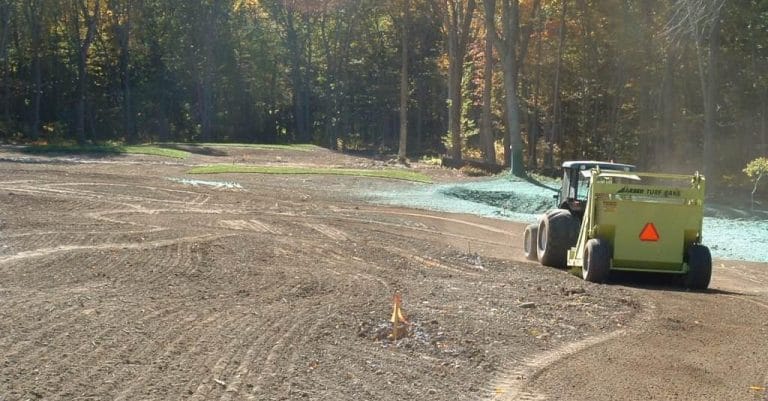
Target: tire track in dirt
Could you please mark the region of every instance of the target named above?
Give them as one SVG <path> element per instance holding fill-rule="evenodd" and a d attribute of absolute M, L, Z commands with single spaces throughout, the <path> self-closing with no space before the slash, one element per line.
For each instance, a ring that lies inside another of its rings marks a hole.
<path fill-rule="evenodd" d="M 38 276 L 42 278 L 34 281 L 42 283 L 40 287 L 17 296 L 10 292 L 8 301 L 17 300 L 15 305 L 6 304 L 7 309 L 35 312 L 41 315 L 32 325 L 24 328 L 24 332 L 33 333 L 32 342 L 44 343 L 44 339 L 57 339 L 67 335 L 67 331 L 61 328 L 73 327 L 74 319 L 81 316 L 73 313 L 74 309 L 83 308 L 79 303 L 83 303 L 81 297 L 93 288 L 69 288 L 62 281 L 62 276 L 67 272 L 62 272 L 56 267 L 60 265 L 80 266 L 82 262 L 76 262 L 77 255 L 69 254 L 56 258 L 46 258 L 34 264 L 21 264 L 13 265 L 6 271 L 2 272 L 3 276 L 8 277 L 2 282 L 12 285 L 18 280 L 28 280 L 30 276 Z M 19 351 L 13 346 L 8 349 L 8 356 L 14 356 Z"/>
<path fill-rule="evenodd" d="M 110 281 L 112 286 L 130 287 L 137 286 L 146 277 L 138 271 L 151 264 L 155 258 L 155 254 L 148 252 L 141 252 L 137 250 L 115 249 L 110 250 L 111 254 L 106 256 L 101 253 L 97 253 L 90 256 L 88 260 L 92 260 L 93 274 L 103 277 L 103 279 Z"/>
<path fill-rule="evenodd" d="M 58 207 L 59 211 L 63 213 L 70 213 L 85 210 L 93 210 L 95 206 L 101 204 L 108 205 L 120 205 L 126 207 L 130 207 L 134 204 L 120 201 L 113 198 L 112 199 L 101 196 L 95 196 L 92 194 L 82 193 L 75 191 L 57 190 L 36 186 L 30 185 L 24 187 L 0 188 L 11 192 L 37 196 L 43 196 L 58 200 L 66 200 L 67 203 Z"/>
<path fill-rule="evenodd" d="M 95 287 L 85 288 L 77 288 L 66 287 L 59 289 L 47 289 L 39 291 L 45 295 L 21 306 L 15 305 L 16 309 L 35 311 L 48 311 L 45 319 L 37 319 L 35 325 L 27 328 L 23 331 L 33 333 L 39 333 L 37 337 L 29 341 L 45 344 L 60 344 L 62 339 L 74 336 L 77 329 L 83 329 L 82 325 L 76 323 L 86 321 L 94 312 L 99 313 L 98 305 L 90 305 L 92 297 L 104 298 L 104 290 Z M 35 359 L 47 350 L 40 349 L 27 354 L 26 358 Z M 72 354 L 73 357 L 79 357 L 83 355 L 78 347 Z M 93 338 L 93 333 L 87 331 L 83 338 Z M 65 362 L 69 358 L 59 358 L 58 362 Z M 6 356 L 14 356 L 19 352 L 11 352 Z M 63 304 L 68 307 L 63 309 L 57 304 Z M 88 346 L 86 341 L 82 346 Z M 42 276 L 49 276 L 43 272 Z M 61 310 L 58 314 L 53 312 Z"/>
<path fill-rule="evenodd" d="M 119 237 L 127 235 L 146 234 L 148 230 L 130 230 L 120 231 L 110 230 L 106 231 L 94 230 L 89 231 L 44 231 L 16 233 L 12 234 L 4 233 L 2 238 L 11 238 L 13 239 L 31 237 L 48 237 L 55 236 L 67 238 L 73 235 L 81 235 L 94 236 L 98 238 L 104 238 Z M 164 231 L 169 229 L 163 229 Z"/>
<path fill-rule="evenodd" d="M 262 214 L 301 219 L 316 219 L 326 221 L 344 221 L 362 224 L 365 230 L 370 230 L 372 225 L 393 228 L 392 234 L 401 235 L 406 231 L 412 231 L 421 232 L 435 236 L 442 236 L 465 240 L 473 243 L 477 243 L 504 246 L 509 246 L 509 242 L 502 242 L 442 231 L 422 224 L 412 224 L 385 222 L 378 220 L 339 215 L 330 216 L 321 214 L 304 214 L 300 215 L 270 212 L 261 212 Z M 508 231 L 476 223 L 467 222 L 470 226 L 501 234 L 509 235 Z M 422 217 L 435 217 L 436 220 L 440 220 L 454 222 L 462 222 L 461 220 L 425 215 Z M 400 214 L 406 216 L 413 213 L 407 213 L 393 212 L 390 214 Z M 369 210 L 372 212 L 380 212 L 377 210 Z"/>
<path fill-rule="evenodd" d="M 254 386 L 253 390 L 254 396 L 258 396 L 267 387 L 274 383 L 276 373 L 276 366 L 278 361 L 287 359 L 285 355 L 289 356 L 296 351 L 296 347 L 291 346 L 296 340 L 296 336 L 300 339 L 306 334 L 307 312 L 300 312 L 302 313 L 291 314 L 292 321 L 289 329 L 279 336 L 273 341 L 269 338 L 262 338 L 262 343 L 268 351 L 266 355 L 263 359 L 262 369 L 254 377 Z M 290 363 L 287 365 L 280 365 L 280 369 L 290 369 L 292 365 Z M 266 346 L 273 343 L 271 347 Z M 300 330 L 304 327 L 304 331 Z M 254 397 L 251 399 L 258 399 Z M 290 349 L 290 351 L 285 350 Z"/>
<path fill-rule="evenodd" d="M 264 383 L 263 377 L 268 377 L 267 385 L 274 382 L 275 373 L 272 367 L 278 367 L 284 371 L 283 375 L 290 378 L 299 360 L 298 351 L 305 344 L 309 334 L 316 332 L 317 328 L 323 324 L 323 320 L 315 317 L 317 313 L 308 313 L 304 314 L 292 314 L 294 324 L 279 338 L 270 349 L 268 340 L 252 344 L 245 352 L 245 356 L 239 365 L 235 366 L 230 373 L 226 374 L 227 382 L 225 393 L 219 399 L 223 401 L 230 401 L 243 395 L 243 383 L 247 383 L 250 388 L 246 390 L 247 399 L 260 400 L 258 393 L 261 389 L 259 383 Z M 313 325 L 309 326 L 307 321 L 316 321 Z M 262 352 L 268 349 L 269 351 L 265 356 Z M 269 367 L 265 375 L 265 366 Z M 290 351 L 284 352 L 287 347 Z"/>
<path fill-rule="evenodd" d="M 649 350 L 671 357 L 682 352 L 677 349 L 666 349 L 658 344 L 638 343 L 638 338 L 643 338 L 647 341 L 654 341 L 654 335 L 673 335 L 685 333 L 686 324 L 699 328 L 685 337 L 694 349 L 710 346 L 711 353 L 686 350 L 683 355 L 705 358 L 711 358 L 721 352 L 728 352 L 732 344 L 741 341 L 736 338 L 708 344 L 707 338 L 723 328 L 722 324 L 734 324 L 719 321 L 707 322 L 705 317 L 703 322 L 694 321 L 715 312 L 703 312 L 703 315 L 694 315 L 688 323 L 681 316 L 679 302 L 679 293 L 652 292 L 647 294 L 654 299 L 653 304 L 659 307 L 647 305 L 641 308 L 641 312 L 627 328 L 600 336 L 588 338 L 578 343 L 566 345 L 556 349 L 524 359 L 522 364 L 495 381 L 486 390 L 485 400 L 546 400 L 550 398 L 531 387 L 545 375 L 549 377 L 543 381 L 550 386 L 559 376 L 545 373 L 551 368 L 558 372 L 569 369 L 571 365 L 579 366 L 601 363 L 602 359 L 585 362 L 584 358 L 597 353 L 592 349 L 603 344 L 614 353 L 621 351 L 619 337 L 626 337 L 636 347 L 650 347 Z M 724 298 L 736 303 L 744 303 L 768 311 L 768 303 L 751 295 L 736 295 L 715 292 L 713 293 L 685 293 L 689 301 L 696 299 L 700 302 L 705 302 L 713 309 L 725 307 L 717 298 Z M 618 394 L 614 379 L 624 373 L 614 373 L 605 379 L 604 389 L 599 382 L 590 381 L 593 385 L 588 393 L 579 390 L 573 399 L 616 399 L 605 394 Z M 698 374 L 711 374 L 706 368 L 682 357 L 668 365 L 663 361 L 656 369 L 661 372 L 686 368 L 686 363 L 693 363 Z M 768 386 L 768 374 L 760 372 L 760 379 L 764 384 L 752 383 L 757 391 Z M 660 384 L 652 390 L 660 394 L 669 394 L 665 388 L 671 384 Z M 567 393 L 568 389 L 560 383 L 555 390 L 560 398 Z M 712 380 L 731 379 L 726 372 L 724 376 L 714 376 Z M 722 360 L 723 364 L 734 363 L 734 360 Z M 753 311 L 757 322 L 762 316 Z M 678 393 L 679 389 L 674 393 L 685 398 L 685 393 Z M 670 296 L 676 299 L 668 306 L 664 305 L 672 300 Z M 570 363 L 566 361 L 573 357 L 576 362 Z M 566 366 L 557 366 L 561 362 L 566 362 Z M 643 373 L 652 375 L 655 370 Z M 579 355 L 584 351 L 588 356 Z M 725 310 L 735 310 L 726 306 Z M 711 398 L 715 399 L 734 399 L 732 398 Z M 636 354 L 628 358 L 637 358 Z"/>
<path fill-rule="evenodd" d="M 477 268 L 466 265 L 448 265 L 436 259 L 426 256 L 425 257 L 419 256 L 410 251 L 393 246 L 379 245 L 381 248 L 386 250 L 395 255 L 397 255 L 406 260 L 413 262 L 422 267 L 427 268 L 435 268 L 456 273 L 461 275 L 478 277 L 482 273 L 476 272 Z M 476 271 L 467 270 L 471 268 Z"/>
<path fill-rule="evenodd" d="M 551 366 L 571 356 L 604 343 L 632 333 L 642 331 L 644 326 L 654 318 L 654 306 L 646 304 L 632 322 L 630 327 L 591 337 L 586 338 L 580 341 L 561 345 L 554 349 L 531 355 L 521 357 L 515 367 L 504 371 L 500 374 L 486 386 L 480 399 L 488 401 L 543 401 L 548 400 L 546 396 L 528 388 L 535 379 Z"/>
<path fill-rule="evenodd" d="M 378 229 L 389 234 L 401 235 L 405 232 L 410 231 L 414 231 L 428 234 L 432 236 L 437 236 L 448 237 L 456 239 L 460 239 L 468 242 L 501 246 L 509 246 L 509 242 L 501 242 L 454 233 L 442 231 L 437 229 L 425 228 L 424 227 L 398 223 L 385 222 L 374 220 L 340 216 L 331 217 L 319 216 L 311 216 L 314 218 L 321 218 L 329 220 L 340 220 L 361 223 L 366 226 L 371 230 L 371 225 L 382 226 Z M 382 227 L 396 229 L 392 231 L 385 231 Z M 504 235 L 510 235 L 505 230 Z M 496 233 L 496 228 L 491 231 Z"/>
<path fill-rule="evenodd" d="M 280 231 L 270 225 L 255 219 L 249 220 L 219 220 L 219 226 L 221 227 L 233 230 L 252 231 L 262 233 L 279 235 Z"/>
<path fill-rule="evenodd" d="M 285 239 L 278 239 L 284 249 L 288 249 L 294 255 L 305 255 L 306 264 L 323 266 L 324 271 L 310 270 L 319 283 L 323 281 L 323 277 L 318 277 L 326 270 L 336 275 L 340 282 L 345 282 L 351 285 L 356 285 L 356 280 L 372 282 L 391 293 L 391 286 L 382 277 L 364 272 L 371 270 L 378 271 L 385 271 L 383 267 L 355 256 L 351 256 L 335 244 L 313 242 L 308 240 L 298 240 L 293 237 L 290 241 Z M 357 263 L 351 264 L 350 259 Z M 313 250 L 309 254 L 306 250 Z"/>
<path fill-rule="evenodd" d="M 100 198 L 105 196 L 115 199 L 120 199 L 124 201 L 135 201 L 151 203 L 177 204 L 195 206 L 199 206 L 207 202 L 210 197 L 209 195 L 197 192 L 149 186 L 126 184 L 95 182 L 71 182 L 67 183 L 50 183 L 43 186 L 45 190 L 78 196 L 84 196 L 94 198 Z M 165 198 L 135 195 L 142 190 L 145 190 L 151 193 L 157 193 L 169 195 L 179 195 Z M 80 189 L 76 187 L 106 187 L 112 189 L 103 191 Z M 121 188 L 130 193 L 115 193 L 114 188 Z M 60 189 L 60 187 L 75 187 L 72 189 Z"/>
<path fill-rule="evenodd" d="M 4 242 L 12 252 L 6 252 L 4 256 L 8 256 L 33 249 L 51 249 L 60 246 L 97 246 L 102 243 L 115 243 L 121 241 L 125 241 L 126 237 L 131 235 L 140 236 L 167 230 L 160 229 L 152 231 L 147 230 L 137 231 L 70 231 L 48 232 L 36 232 L 16 234 L 10 234 L 3 237 L 8 240 Z"/>
<path fill-rule="evenodd" d="M 515 368 L 504 372 L 502 376 L 491 382 L 490 389 L 486 388 L 484 392 L 491 395 L 481 399 L 497 401 L 541 401 L 546 400 L 545 396 L 527 389 L 532 379 L 549 366 L 569 356 L 599 344 L 626 334 L 625 330 L 621 330 L 604 335 L 585 339 L 576 343 L 567 344 L 550 351 L 521 358 Z"/>
<path fill-rule="evenodd" d="M 143 327 L 148 326 L 153 328 L 151 335 L 147 335 L 144 339 L 128 339 L 120 333 L 124 328 L 118 327 L 111 327 L 108 332 L 115 340 L 112 344 L 122 344 L 115 348 L 101 343 L 92 342 L 93 348 L 88 352 L 72 353 L 79 357 L 75 362 L 63 363 L 62 366 L 79 368 L 66 381 L 69 385 L 62 388 L 58 395 L 63 397 L 79 392 L 78 383 L 88 383 L 90 390 L 96 394 L 103 393 L 111 393 L 104 386 L 109 387 L 111 383 L 101 383 L 97 387 L 93 377 L 99 377 L 96 373 L 105 366 L 104 361 L 112 361 L 111 367 L 116 369 L 112 374 L 112 383 L 120 383 L 122 386 L 135 380 L 136 373 L 133 368 L 138 366 L 141 370 L 153 366 L 149 361 L 160 351 L 159 347 L 169 343 L 171 338 L 186 337 L 188 329 L 171 323 L 187 312 L 177 305 L 158 309 L 135 320 L 135 327 Z M 119 337 L 124 341 L 116 341 Z M 87 343 L 83 348 L 89 347 Z"/>
<path fill-rule="evenodd" d="M 247 362 L 251 364 L 260 364 L 263 369 L 271 368 L 267 352 L 279 346 L 279 342 L 287 337 L 287 333 L 281 335 L 275 340 L 273 333 L 278 332 L 280 328 L 289 323 L 291 319 L 296 319 L 302 316 L 302 312 L 281 314 L 279 319 L 275 321 L 266 321 L 251 325 L 248 329 L 258 334 L 246 345 L 242 343 L 251 336 L 234 336 L 228 346 L 223 349 L 231 350 L 229 354 L 223 355 L 216 353 L 219 357 L 210 370 L 195 377 L 204 377 L 203 381 L 193 391 L 189 399 L 193 401 L 209 400 L 218 397 L 214 394 L 226 390 L 230 375 L 236 376 L 237 374 L 250 376 L 249 366 L 242 367 L 242 372 L 238 372 L 238 367 L 232 363 L 233 359 L 242 355 L 243 348 L 247 347 L 246 354 L 252 349 L 251 358 Z M 241 319 L 241 325 L 249 325 L 248 319 Z M 240 329 L 231 333 L 240 333 L 244 331 Z M 205 366 L 211 366 L 207 362 Z"/>
<path fill-rule="evenodd" d="M 136 285 L 150 290 L 162 286 L 164 291 L 168 291 L 168 287 L 175 284 L 173 277 L 174 273 L 178 273 L 179 262 L 182 260 L 176 257 L 178 255 L 173 252 L 174 248 L 180 246 L 180 244 L 168 244 L 170 245 L 161 247 L 154 252 L 155 256 L 145 264 L 139 266 L 141 274 L 136 280 Z"/>
<path fill-rule="evenodd" d="M 215 379 L 210 377 L 210 371 L 222 358 L 220 349 L 233 349 L 232 344 L 236 343 L 238 339 L 234 336 L 225 348 L 220 345 L 214 350 L 213 346 L 218 343 L 215 334 L 219 332 L 230 333 L 238 333 L 243 332 L 243 327 L 250 330 L 245 319 L 234 319 L 222 320 L 222 313 L 209 313 L 204 316 L 195 316 L 186 320 L 186 324 L 193 325 L 200 333 L 186 351 L 186 355 L 195 355 L 197 363 L 190 367 L 186 378 L 180 378 L 179 382 L 185 383 L 179 385 L 179 394 L 183 393 L 188 399 L 205 397 L 197 392 L 205 382 L 209 383 Z M 216 332 L 212 332 L 213 328 L 209 327 L 215 323 Z"/>
<path fill-rule="evenodd" d="M 25 234 L 5 234 L 3 237 L 3 243 L 6 247 L 0 258 L 12 255 L 24 250 L 36 247 L 41 248 L 53 247 L 58 245 L 57 240 L 62 237 L 61 235 L 39 234 L 23 235 Z"/>
<path fill-rule="evenodd" d="M 167 217 L 174 214 L 178 215 L 182 218 L 188 218 L 188 215 L 200 214 L 201 215 L 219 215 L 224 213 L 223 209 L 209 208 L 196 208 L 154 209 L 148 208 L 138 205 L 133 205 L 128 209 L 112 209 L 95 212 L 86 213 L 85 216 L 98 221 L 106 222 L 118 225 L 127 225 L 135 227 L 143 227 L 145 232 L 153 233 L 169 229 L 168 228 L 156 225 L 149 222 L 138 222 L 130 218 L 140 215 L 148 216 L 163 215 Z M 127 215 L 123 218 L 116 218 L 106 217 L 113 215 Z M 212 226 L 212 228 L 221 228 L 218 226 Z"/>
<path fill-rule="evenodd" d="M 55 194 L 48 191 L 41 190 L 35 187 L 28 188 L 18 187 L 12 188 L 0 188 L 0 190 L 6 190 L 15 194 L 21 194 L 36 197 L 46 197 L 60 202 L 56 205 L 56 209 L 59 214 L 63 214 L 82 213 L 83 210 L 91 210 L 112 207 L 116 204 L 127 208 L 132 205 L 121 202 L 117 202 L 106 199 L 96 199 L 86 196 L 65 196 L 61 194 Z"/>
<path fill-rule="evenodd" d="M 98 250 L 146 250 L 179 243 L 198 242 L 207 242 L 232 236 L 232 234 L 206 234 L 204 235 L 192 236 L 166 240 L 151 241 L 143 243 L 109 243 L 86 246 L 71 245 L 67 246 L 59 246 L 51 248 L 44 248 L 28 251 L 19 252 L 17 254 L 0 257 L 0 266 L 12 262 L 16 262 L 26 259 L 38 258 L 38 257 L 83 250 L 87 251 Z"/>
<path fill-rule="evenodd" d="M 408 217 L 413 217 L 424 218 L 432 220 L 450 222 L 450 223 L 473 227 L 499 234 L 508 235 L 508 231 L 503 229 L 484 224 L 471 222 L 464 220 L 421 213 L 400 211 L 384 209 L 365 209 L 363 208 L 359 211 L 374 213 L 379 213 L 403 216 Z"/>
<path fill-rule="evenodd" d="M 61 208 L 63 212 L 68 213 L 94 209 L 94 205 L 100 203 L 125 206 L 129 210 L 142 209 L 137 203 L 178 205 L 186 208 L 193 207 L 199 207 L 207 203 L 210 199 L 210 195 L 202 193 L 156 187 L 121 184 L 97 183 L 46 183 L 36 182 L 36 186 L 31 184 L 20 186 L 0 186 L 0 189 L 36 195 L 50 196 L 56 198 L 70 199 L 70 206 Z M 129 191 L 144 190 L 167 194 L 181 194 L 175 199 L 170 199 L 114 193 L 109 191 L 92 191 L 79 189 L 59 188 L 60 187 L 73 187 L 76 186 L 101 186 L 111 188 L 123 188 Z"/>
<path fill-rule="evenodd" d="M 10 340 L 11 346 L 7 348 L 4 353 L 5 358 L 9 360 L 19 357 L 26 359 L 28 354 L 39 355 L 49 350 L 41 350 L 41 345 L 46 346 L 47 343 L 57 342 L 62 338 L 70 335 L 63 328 L 73 327 L 78 317 L 73 311 L 80 310 L 80 306 L 72 305 L 58 312 L 55 316 L 48 316 L 46 320 L 41 319 L 37 321 L 35 325 L 9 331 L 3 336 Z M 33 303 L 24 305 L 29 310 L 40 310 L 42 305 Z M 49 306 L 51 302 L 48 300 L 43 302 L 49 305 L 47 310 L 56 309 Z M 19 333 L 14 336 L 14 332 Z M 38 349 L 36 354 L 34 349 Z"/>
<path fill-rule="evenodd" d="M 350 240 L 349 236 L 343 231 L 339 229 L 322 224 L 314 223 L 305 223 L 304 225 L 309 228 L 316 231 L 332 240 L 341 242 Z"/>
<path fill-rule="evenodd" d="M 115 355 L 129 357 L 140 367 L 138 377 L 135 369 L 119 369 L 113 373 L 114 382 L 131 384 L 129 389 L 122 390 L 122 394 L 130 395 L 132 390 L 154 377 L 168 373 L 163 371 L 167 365 L 170 354 L 179 350 L 179 344 L 186 341 L 198 331 L 198 327 L 188 325 L 189 319 L 184 304 L 189 300 L 182 300 L 180 305 L 175 301 L 160 309 L 136 319 L 127 319 L 133 326 L 132 330 L 123 327 L 122 331 L 129 337 L 118 351 L 113 351 Z M 129 278 L 138 274 L 142 277 L 139 281 L 131 280 L 130 285 L 136 285 L 153 293 L 152 286 L 173 283 L 172 277 L 179 272 L 186 259 L 191 259 L 183 249 L 191 249 L 188 244 L 176 244 L 167 247 L 159 258 L 155 257 L 147 259 L 146 263 L 140 264 L 142 271 L 128 273 Z M 138 352 L 129 349 L 128 344 L 148 344 Z M 133 365 L 129 359 L 127 363 L 119 362 L 115 365 Z M 135 333 L 141 333 L 143 338 L 135 339 Z M 118 331 L 118 335 L 126 337 Z M 157 289 L 163 292 L 163 287 Z M 98 359 L 98 354 L 92 357 Z M 158 371 L 153 373 L 146 371 Z"/>
<path fill-rule="evenodd" d="M 252 344 L 246 348 L 244 354 L 241 349 L 242 357 L 239 364 L 233 368 L 230 374 L 223 373 L 227 378 L 224 393 L 219 399 L 227 401 L 236 397 L 241 392 L 244 378 L 249 375 L 254 365 L 258 363 L 257 357 L 257 353 L 263 349 L 262 344 L 256 345 Z M 254 326 L 249 326 L 250 332 L 244 337 L 249 338 Z"/>
<path fill-rule="evenodd" d="M 236 336 L 232 336 L 231 340 L 223 346 L 208 353 L 209 356 L 202 362 L 184 387 L 190 401 L 196 400 L 200 401 L 212 399 L 209 394 L 224 383 L 226 384 L 221 378 L 222 373 L 233 359 L 240 353 L 240 348 L 236 345 L 242 343 L 243 338 Z M 233 321 L 219 322 L 219 327 L 226 327 L 227 323 L 236 325 L 226 330 L 227 333 L 242 333 L 246 331 L 251 333 L 260 327 L 250 326 L 246 319 L 241 319 L 238 321 Z M 230 350 L 228 354 L 222 355 L 222 350 Z M 212 319 L 216 321 L 221 317 L 219 316 Z M 217 344 L 220 341 L 210 341 Z M 206 334 L 205 339 L 211 336 Z M 202 344 L 199 341 L 197 345 Z"/>
<path fill-rule="evenodd" d="M 768 309 L 768 303 L 762 302 L 757 300 L 752 297 L 749 297 L 745 295 L 732 295 L 724 294 L 726 295 L 721 295 L 723 296 L 731 299 L 735 299 L 743 302 L 747 302 L 757 306 L 764 309 Z"/>
<path fill-rule="evenodd" d="M 354 256 L 350 258 L 354 261 L 360 262 L 364 268 L 351 271 L 349 262 L 350 256 L 348 252 L 344 251 L 337 245 L 322 242 L 318 243 L 307 240 L 303 242 L 301 246 L 295 247 L 296 238 L 292 238 L 292 242 L 284 242 L 285 246 L 291 247 L 298 253 L 304 253 L 308 249 L 315 250 L 308 258 L 308 264 L 318 264 L 319 260 L 313 258 L 321 254 L 323 264 L 330 264 L 341 269 L 342 277 L 350 274 L 363 279 L 376 282 L 388 291 L 392 290 L 390 284 L 385 281 L 381 277 L 361 272 L 362 271 L 374 270 L 385 272 L 388 268 L 381 267 L 377 262 L 363 259 Z M 480 275 L 477 266 L 468 264 L 450 265 L 428 256 L 418 256 L 412 251 L 388 245 L 375 244 L 371 245 L 388 253 L 417 264 L 425 268 L 432 268 L 457 273 L 463 275 L 476 276 Z M 335 241 L 341 237 L 336 234 L 334 228 L 334 232 L 327 236 Z M 304 226 L 316 227 L 317 223 L 305 223 Z M 365 221 L 370 225 L 380 223 L 375 221 Z M 343 233 L 344 237 L 349 241 L 349 234 Z M 368 227 L 367 230 L 376 230 Z M 323 223 L 319 225 L 326 227 Z"/>
<path fill-rule="evenodd" d="M 411 230 L 419 232 L 424 232 L 435 235 L 464 239 L 472 242 L 506 246 L 507 243 L 492 241 L 431 229 L 424 226 L 415 227 L 412 225 L 387 222 L 342 216 L 333 216 L 314 215 L 300 217 L 305 218 L 310 218 L 326 220 L 339 220 L 359 223 L 363 223 L 368 231 L 377 230 L 370 225 L 398 228 L 397 235 L 402 236 L 404 230 Z M 468 267 L 476 270 L 478 266 L 450 266 L 431 258 L 418 256 L 413 253 L 399 248 L 381 247 L 394 254 L 427 267 L 452 271 L 464 274 L 475 275 L 480 273 L 465 270 Z M 445 218 L 416 213 L 385 211 L 393 214 L 407 216 L 418 216 L 453 222 L 465 223 L 470 226 L 497 233 L 509 234 L 508 232 L 494 227 L 449 218 Z M 342 239 L 349 240 L 349 235 L 337 229 L 332 228 L 333 232 L 323 232 L 324 228 L 329 226 L 317 223 L 304 223 L 304 224 L 334 240 L 341 241 Z M 372 212 L 375 210 L 367 210 Z"/>
<path fill-rule="evenodd" d="M 114 329 L 109 327 L 90 329 L 87 323 L 89 316 L 93 314 L 93 310 L 84 310 L 75 306 L 65 312 L 43 322 L 43 326 L 55 321 L 52 326 L 42 330 L 43 334 L 38 338 L 30 343 L 28 347 L 18 349 L 14 352 L 8 353 L 5 357 L 10 360 L 17 359 L 38 361 L 39 365 L 35 373 L 40 376 L 51 376 L 63 382 L 75 382 L 71 376 L 64 373 L 81 366 L 99 366 L 98 362 L 92 365 L 84 364 L 90 361 L 97 361 L 105 359 L 100 355 L 94 355 L 92 350 L 100 348 L 101 342 L 97 345 L 96 341 L 112 336 Z M 78 346 L 63 348 L 61 344 L 66 344 L 70 338 L 79 338 Z M 37 333 L 38 330 L 32 332 Z"/>
<path fill-rule="evenodd" d="M 758 301 L 753 296 L 741 295 L 734 295 L 724 294 L 725 297 L 738 300 L 742 302 L 746 302 L 757 306 L 762 309 L 765 309 L 768 313 L 768 302 Z M 768 372 L 766 372 L 762 385 L 762 392 L 768 394 Z M 766 398 L 768 399 L 768 395 Z"/>
<path fill-rule="evenodd" d="M 190 349 L 187 345 L 190 340 L 196 338 L 198 342 L 206 338 L 205 332 L 206 326 L 193 324 L 195 319 L 189 319 L 188 312 L 183 305 L 164 309 L 162 315 L 153 317 L 149 321 L 151 330 L 128 332 L 129 338 L 123 342 L 142 348 L 139 352 L 129 351 L 127 344 L 114 354 L 129 356 L 134 360 L 123 361 L 113 376 L 113 381 L 121 384 L 113 399 L 118 400 L 144 398 L 140 391 L 149 387 L 147 384 L 161 376 L 181 375 L 192 366 L 168 366 L 178 358 L 189 361 L 194 354 L 190 354 Z M 135 333 L 142 334 L 141 338 L 135 339 Z M 104 393 L 115 393 L 113 388 L 111 392 L 105 388 Z M 138 327 L 145 327 L 141 323 Z"/>

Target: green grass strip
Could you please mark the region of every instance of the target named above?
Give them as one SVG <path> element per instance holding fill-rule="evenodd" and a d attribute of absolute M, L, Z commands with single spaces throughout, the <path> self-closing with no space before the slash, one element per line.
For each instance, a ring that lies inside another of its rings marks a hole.
<path fill-rule="evenodd" d="M 182 150 L 167 148 L 151 145 L 140 145 L 136 146 L 125 146 L 121 147 L 125 150 L 125 153 L 134 154 L 139 154 L 152 155 L 164 157 L 180 159 L 184 159 L 188 157 L 190 153 Z"/>
<path fill-rule="evenodd" d="M 177 146 L 203 147 L 216 148 L 243 148 L 259 150 L 289 150 L 305 152 L 317 151 L 320 147 L 310 144 L 259 144 L 237 143 L 168 143 L 168 145 Z"/>
<path fill-rule="evenodd" d="M 125 145 L 103 144 L 98 145 L 34 145 L 26 147 L 22 151 L 26 153 L 35 154 L 86 154 L 107 155 L 130 154 L 141 154 L 158 156 L 179 159 L 186 159 L 190 154 L 189 152 L 152 145 L 135 145 L 131 146 Z"/>
<path fill-rule="evenodd" d="M 222 165 L 211 165 L 195 167 L 188 172 L 190 174 L 209 174 L 232 173 L 284 174 L 328 175 L 339 175 L 393 179 L 424 183 L 432 183 L 431 179 L 427 176 L 421 173 L 399 169 L 371 170 L 335 168 L 294 167 L 278 166 L 228 165 L 220 164 Z"/>

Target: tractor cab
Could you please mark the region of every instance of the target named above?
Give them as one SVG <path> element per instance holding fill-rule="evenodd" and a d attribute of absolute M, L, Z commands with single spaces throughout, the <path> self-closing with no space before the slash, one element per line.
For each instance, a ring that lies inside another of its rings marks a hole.
<path fill-rule="evenodd" d="M 561 209 L 566 209 L 570 211 L 572 215 L 580 219 L 583 217 L 587 200 L 589 182 L 592 169 L 597 167 L 601 170 L 623 171 L 624 172 L 635 171 L 635 165 L 608 162 L 592 161 L 567 161 L 562 164 L 563 172 L 563 176 L 561 190 L 555 197 L 557 201 L 557 207 Z"/>

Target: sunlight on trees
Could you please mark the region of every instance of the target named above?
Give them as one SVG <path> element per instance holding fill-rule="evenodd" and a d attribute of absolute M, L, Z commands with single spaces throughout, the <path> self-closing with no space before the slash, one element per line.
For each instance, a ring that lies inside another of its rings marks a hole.
<path fill-rule="evenodd" d="M 672 2 L 601 0 L 410 0 L 408 19 L 402 11 L 405 0 L 240 0 L 171 2 L 166 0 L 0 0 L 0 140 L 5 142 L 198 141 L 202 140 L 277 143 L 309 142 L 335 149 L 383 154 L 402 159 L 449 155 L 457 159 L 483 158 L 486 163 L 496 163 L 496 148 L 504 149 L 502 163 L 521 174 L 524 168 L 550 174 L 566 159 L 614 159 L 652 170 L 693 171 L 705 167 L 711 184 L 742 170 L 746 163 L 768 150 L 768 3 L 761 0 L 680 0 Z"/>

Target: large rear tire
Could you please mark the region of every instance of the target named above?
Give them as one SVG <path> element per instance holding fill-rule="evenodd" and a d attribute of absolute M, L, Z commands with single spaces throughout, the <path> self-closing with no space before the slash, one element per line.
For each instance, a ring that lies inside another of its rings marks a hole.
<path fill-rule="evenodd" d="M 586 243 L 582 272 L 584 280 L 597 283 L 606 281 L 609 275 L 611 263 L 611 249 L 609 243 L 602 239 L 591 239 Z"/>
<path fill-rule="evenodd" d="M 689 271 L 685 277 L 684 284 L 687 288 L 698 290 L 704 290 L 708 288 L 711 279 L 712 267 L 712 262 L 710 250 L 705 246 L 696 244 L 691 246 L 687 251 L 687 262 L 689 267 Z"/>
<path fill-rule="evenodd" d="M 565 268 L 567 260 L 567 253 L 570 248 L 576 244 L 579 233 L 580 223 L 578 219 L 571 214 L 568 210 L 562 209 L 557 209 L 542 216 L 539 223 L 537 237 L 537 250 L 538 260 L 542 265 L 559 268 Z"/>
<path fill-rule="evenodd" d="M 524 252 L 526 259 L 534 261 L 538 260 L 537 249 L 536 240 L 537 242 L 538 226 L 535 224 L 531 224 L 526 227 L 524 234 Z"/>

